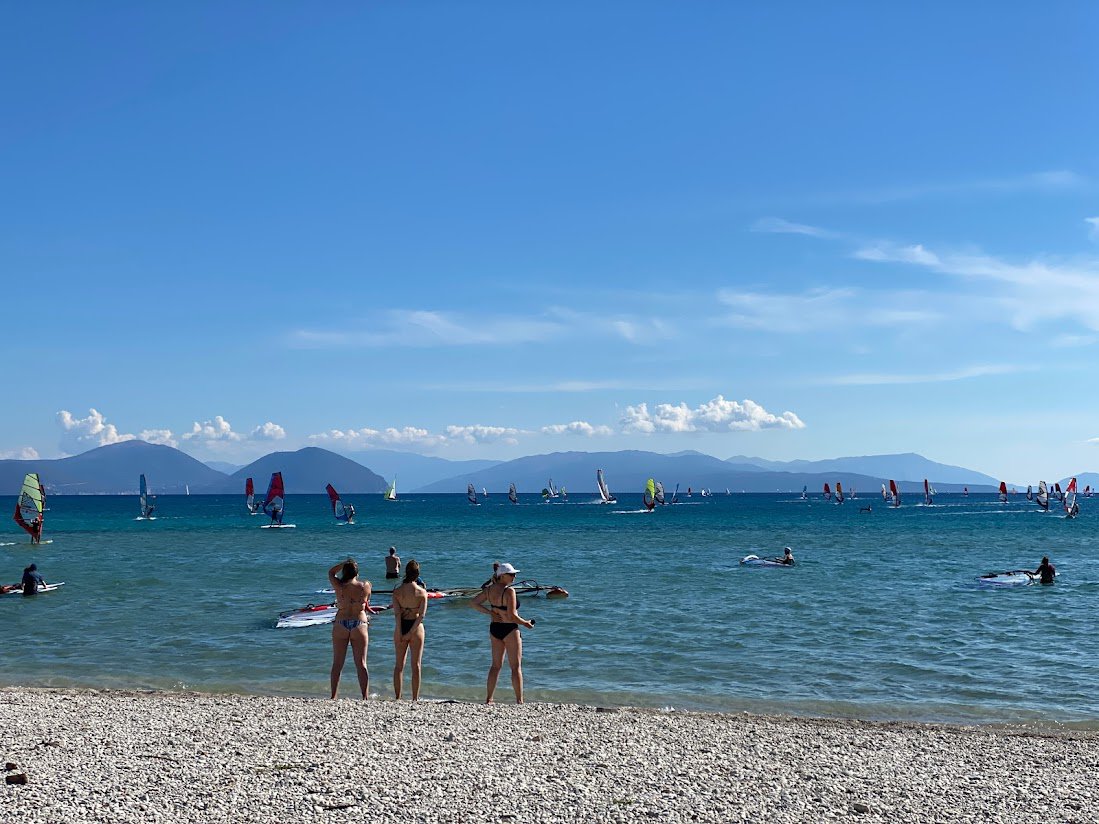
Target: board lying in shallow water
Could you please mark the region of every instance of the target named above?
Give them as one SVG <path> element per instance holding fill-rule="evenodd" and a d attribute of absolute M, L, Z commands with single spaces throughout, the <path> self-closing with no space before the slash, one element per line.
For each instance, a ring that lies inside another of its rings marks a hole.
<path fill-rule="evenodd" d="M 748 566 L 771 567 L 790 567 L 794 565 L 785 563 L 781 559 L 775 558 L 766 559 L 753 555 L 748 555 L 741 559 L 740 564 Z"/>
<path fill-rule="evenodd" d="M 1014 570 L 1000 573 L 990 573 L 981 576 L 977 579 L 982 585 L 999 586 L 1022 586 L 1036 583 L 1040 580 L 1032 571 L 1026 570 Z"/>

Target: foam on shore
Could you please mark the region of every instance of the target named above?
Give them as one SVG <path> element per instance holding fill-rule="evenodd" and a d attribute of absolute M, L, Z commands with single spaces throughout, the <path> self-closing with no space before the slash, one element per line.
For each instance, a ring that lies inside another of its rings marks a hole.
<path fill-rule="evenodd" d="M 27 776 L 26 785 L 0 785 L 4 820 L 27 822 L 195 822 L 490 821 L 494 822 L 605 821 L 725 822 L 736 819 L 799 823 L 855 814 L 864 821 L 936 820 L 1084 821 L 1099 807 L 1099 791 L 1088 768 L 1099 760 L 1099 732 L 1047 734 L 949 726 L 762 717 L 739 714 L 681 713 L 544 704 L 525 705 L 338 700 L 222 695 L 16 688 L 0 690 L 1 757 Z"/>

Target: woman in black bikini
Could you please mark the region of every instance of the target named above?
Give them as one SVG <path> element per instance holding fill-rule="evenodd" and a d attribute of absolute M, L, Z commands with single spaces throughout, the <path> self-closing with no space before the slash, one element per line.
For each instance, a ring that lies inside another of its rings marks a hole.
<path fill-rule="evenodd" d="M 348 645 L 351 645 L 361 693 L 364 700 L 368 698 L 369 678 L 366 660 L 368 647 L 368 615 L 377 612 L 368 604 L 371 593 L 371 582 L 358 580 L 358 564 L 350 558 L 333 566 L 328 572 L 328 578 L 336 594 L 337 612 L 332 630 L 333 660 L 330 676 L 331 698 L 335 700 Z"/>
<path fill-rule="evenodd" d="M 516 612 L 519 604 L 515 591 L 511 587 L 519 570 L 507 562 L 499 565 L 495 582 L 473 598 L 472 607 L 492 618 L 489 628 L 491 641 L 492 661 L 488 674 L 486 703 L 492 703 L 499 674 L 506 652 L 511 670 L 511 680 L 517 703 L 523 704 L 523 679 L 521 667 L 522 641 L 519 626 L 530 628 L 534 626 L 534 620 L 526 621 Z"/>
<path fill-rule="evenodd" d="M 427 590 L 416 581 L 420 576 L 420 566 L 416 560 L 412 559 L 407 562 L 403 583 L 393 590 L 392 607 L 396 621 L 394 636 L 396 659 L 393 675 L 393 685 L 396 700 L 401 698 L 404 664 L 411 650 L 411 679 L 412 701 L 418 700 L 421 677 L 421 665 L 425 636 L 424 621 L 428 604 Z"/>

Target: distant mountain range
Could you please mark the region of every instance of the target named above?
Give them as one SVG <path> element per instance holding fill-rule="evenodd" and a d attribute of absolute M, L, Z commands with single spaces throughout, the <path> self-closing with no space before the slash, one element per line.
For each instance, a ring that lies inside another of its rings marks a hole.
<path fill-rule="evenodd" d="M 994 492 L 999 480 L 973 470 L 936 463 L 916 454 L 850 457 L 821 461 L 776 461 L 740 456 L 724 460 L 694 451 L 665 454 L 633 450 L 613 452 L 565 452 L 528 456 L 510 461 L 455 461 L 387 450 L 371 450 L 346 456 L 316 447 L 272 453 L 228 475 L 175 449 L 136 440 L 97 448 L 80 455 L 54 460 L 0 460 L 0 493 L 15 495 L 26 472 L 39 472 L 49 494 L 136 494 L 139 475 L 145 473 L 154 494 L 241 493 L 247 476 L 254 478 L 257 494 L 265 490 L 271 472 L 282 471 L 288 493 L 321 493 L 330 482 L 343 494 L 380 493 L 395 475 L 400 492 L 464 492 L 468 483 L 502 493 L 513 482 L 522 493 L 537 493 L 550 482 L 576 493 L 595 494 L 595 471 L 602 467 L 614 494 L 640 494 L 647 477 L 662 481 L 668 491 L 707 488 L 715 492 L 799 492 L 804 486 L 817 495 L 825 482 L 834 485 L 836 481 L 867 496 L 878 493 L 882 482 L 893 477 L 904 493 L 921 491 L 924 476 L 941 492 L 960 491 L 964 485 L 974 492 Z M 1099 486 L 1099 473 L 1080 473 L 1077 477 L 1081 492 L 1085 485 Z M 1023 491 L 1027 484 L 1013 484 Z"/>

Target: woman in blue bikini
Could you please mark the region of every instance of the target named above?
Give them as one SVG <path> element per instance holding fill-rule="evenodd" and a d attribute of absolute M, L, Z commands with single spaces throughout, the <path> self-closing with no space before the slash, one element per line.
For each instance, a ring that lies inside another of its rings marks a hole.
<path fill-rule="evenodd" d="M 348 645 L 352 647 L 354 661 L 363 700 L 368 698 L 369 677 L 366 660 L 368 647 L 368 613 L 373 614 L 377 611 L 368 605 L 372 587 L 370 582 L 358 580 L 358 564 L 350 558 L 333 566 L 328 572 L 328 577 L 336 595 L 337 612 L 332 632 L 333 650 L 333 660 L 330 677 L 331 698 L 335 700 Z"/>
<path fill-rule="evenodd" d="M 472 607 L 492 618 L 489 628 L 491 645 L 492 659 L 488 674 L 486 703 L 492 703 L 505 652 L 511 669 L 511 680 L 517 703 L 523 704 L 523 679 L 521 667 L 522 643 L 519 627 L 533 628 L 534 620 L 526 621 L 517 612 L 519 603 L 512 585 L 519 570 L 509 563 L 501 563 L 494 582 L 473 598 Z"/>

